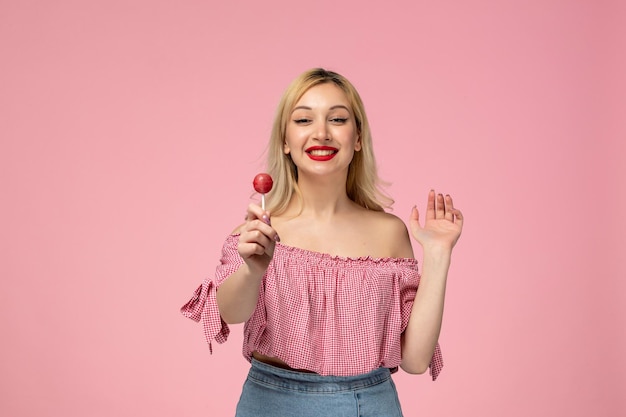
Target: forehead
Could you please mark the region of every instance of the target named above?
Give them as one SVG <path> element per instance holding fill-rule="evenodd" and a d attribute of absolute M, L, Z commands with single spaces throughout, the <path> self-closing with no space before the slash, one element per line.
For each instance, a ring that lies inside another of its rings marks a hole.
<path fill-rule="evenodd" d="M 308 89 L 295 104 L 294 109 L 300 106 L 308 107 L 313 109 L 318 108 L 331 107 L 339 105 L 345 106 L 349 108 L 351 107 L 347 96 L 343 90 L 332 82 L 326 82 L 328 83 L 319 84 Z"/>

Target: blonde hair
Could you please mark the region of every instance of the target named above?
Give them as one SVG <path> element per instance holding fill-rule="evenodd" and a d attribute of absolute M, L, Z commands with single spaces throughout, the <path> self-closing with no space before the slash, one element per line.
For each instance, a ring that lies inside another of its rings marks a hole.
<path fill-rule="evenodd" d="M 274 120 L 268 151 L 267 168 L 274 181 L 274 187 L 268 195 L 269 202 L 268 209 L 274 215 L 283 213 L 286 209 L 294 194 L 301 195 L 297 182 L 297 168 L 289 155 L 283 152 L 287 125 L 292 111 L 298 101 L 310 88 L 325 83 L 332 83 L 343 90 L 346 95 L 355 118 L 357 132 L 361 141 L 361 150 L 354 153 L 353 159 L 349 166 L 346 185 L 347 195 L 351 200 L 365 208 L 376 211 L 383 211 L 393 205 L 393 200 L 381 191 L 374 154 L 370 129 L 363 103 L 355 87 L 344 77 L 337 73 L 320 68 L 314 68 L 303 73 L 290 84 L 284 93 L 279 103 Z"/>

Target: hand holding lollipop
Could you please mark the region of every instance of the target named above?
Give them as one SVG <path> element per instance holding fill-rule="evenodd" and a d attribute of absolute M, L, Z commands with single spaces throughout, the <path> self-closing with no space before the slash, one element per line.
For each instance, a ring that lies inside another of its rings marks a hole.
<path fill-rule="evenodd" d="M 261 206 L 264 211 L 265 209 L 265 194 L 271 191 L 273 185 L 273 181 L 270 175 L 265 173 L 261 173 L 256 175 L 253 181 L 253 184 L 255 191 L 261 194 Z"/>

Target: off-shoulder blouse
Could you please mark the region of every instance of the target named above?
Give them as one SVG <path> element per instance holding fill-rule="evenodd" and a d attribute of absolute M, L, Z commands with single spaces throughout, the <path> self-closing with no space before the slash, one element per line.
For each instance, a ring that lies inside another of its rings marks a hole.
<path fill-rule="evenodd" d="M 264 276 L 255 310 L 244 326 L 243 356 L 250 362 L 253 351 L 280 359 L 292 368 L 308 370 L 323 375 L 349 376 L 366 373 L 380 367 L 397 368 L 401 361 L 401 334 L 407 326 L 420 278 L 417 261 L 409 258 L 342 257 L 307 250 L 277 243 L 272 260 Z M 201 323 L 212 354 L 212 340 L 224 344 L 230 332 L 228 325 L 221 318 L 215 296 L 222 282 L 242 265 L 244 261 L 237 252 L 238 234 L 228 236 L 223 246 L 221 258 L 214 277 L 205 279 L 181 310 L 182 314 Z M 431 379 L 436 379 L 443 365 L 440 347 L 438 343 L 430 364 Z"/>

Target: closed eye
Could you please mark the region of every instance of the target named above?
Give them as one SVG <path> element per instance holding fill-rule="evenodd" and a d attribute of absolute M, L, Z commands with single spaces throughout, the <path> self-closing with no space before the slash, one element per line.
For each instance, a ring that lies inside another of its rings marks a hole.
<path fill-rule="evenodd" d="M 343 124 L 347 122 L 348 118 L 333 118 L 329 120 L 332 121 L 330 122 L 337 124 Z"/>

